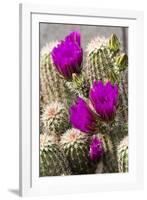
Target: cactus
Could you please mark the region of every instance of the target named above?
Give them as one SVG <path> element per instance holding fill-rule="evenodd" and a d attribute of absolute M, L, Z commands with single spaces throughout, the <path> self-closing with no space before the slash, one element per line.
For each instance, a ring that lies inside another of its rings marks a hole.
<path fill-rule="evenodd" d="M 128 172 L 128 137 L 126 136 L 120 143 L 117 150 L 118 162 L 119 173 L 120 172 Z"/>
<path fill-rule="evenodd" d="M 75 94 L 75 96 L 79 96 L 88 98 L 89 94 L 90 85 L 85 79 L 84 81 L 84 77 L 79 75 L 78 77 L 76 74 L 73 74 L 72 77 L 72 81 L 66 81 L 65 79 L 65 84 L 66 86 L 72 94 Z"/>
<path fill-rule="evenodd" d="M 61 139 L 60 143 L 64 151 L 69 162 L 69 164 L 73 174 L 87 174 L 94 173 L 94 172 L 96 169 L 96 167 L 94 163 L 90 161 L 89 153 L 90 137 L 84 133 L 76 129 L 73 128 L 66 131 L 61 138 Z"/>
<path fill-rule="evenodd" d="M 90 54 L 87 62 L 88 62 L 86 69 L 87 78 L 89 79 L 90 84 L 92 84 L 94 80 L 101 80 L 105 82 L 105 81 L 109 80 L 113 83 L 118 82 L 118 76 L 117 76 L 119 72 L 115 65 L 115 63 L 112 57 L 111 57 L 112 55 L 109 49 L 105 47 L 104 48 L 95 50 L 96 51 L 91 52 L 91 54 Z"/>
<path fill-rule="evenodd" d="M 108 42 L 108 48 L 113 51 L 115 52 L 119 51 L 120 47 L 120 43 L 116 35 L 114 34 L 112 34 Z"/>
<path fill-rule="evenodd" d="M 94 40 L 96 40 L 96 42 L 93 41 L 89 44 L 87 48 L 88 48 L 87 53 L 88 51 L 86 62 L 84 74 L 85 78 L 90 82 L 90 86 L 92 84 L 94 80 L 104 80 L 102 81 L 110 80 L 114 83 L 117 79 L 117 75 L 115 71 L 114 70 L 114 62 L 115 64 L 114 56 L 114 52 L 113 52 L 109 49 L 107 45 L 108 43 L 108 39 L 104 38 L 102 38 L 102 39 L 98 37 L 99 38 Z M 95 46 L 91 44 L 95 43 Z M 90 50 L 90 48 L 92 48 L 91 51 Z M 97 43 L 97 41 L 98 41 L 100 42 Z"/>
<path fill-rule="evenodd" d="M 89 55 L 94 51 L 101 48 L 105 47 L 108 43 L 108 39 L 104 37 L 98 37 L 100 36 L 96 37 L 89 42 L 87 46 L 86 51 L 87 55 Z"/>
<path fill-rule="evenodd" d="M 123 72 L 121 72 L 120 79 L 119 90 L 120 88 L 120 101 L 119 103 L 120 109 L 119 109 L 122 116 L 122 117 L 121 121 L 125 121 L 123 122 L 126 123 L 128 122 L 128 69 L 127 69 Z"/>
<path fill-rule="evenodd" d="M 96 167 L 95 174 L 98 174 L 103 173 L 104 165 L 103 164 L 103 160 L 101 159 L 98 163 Z"/>
<path fill-rule="evenodd" d="M 68 116 L 68 111 L 64 105 L 63 103 L 57 102 L 51 102 L 51 103 L 45 106 L 42 116 L 41 120 L 45 129 L 45 131 L 49 134 L 55 133 L 59 135 L 60 135 L 69 127 Z"/>
<path fill-rule="evenodd" d="M 70 175 L 71 173 L 68 163 L 68 162 L 64 154 L 57 143 L 57 142 L 56 138 L 52 136 L 48 136 L 47 134 L 40 134 L 40 176 L 53 176 L 66 175 Z"/>
<path fill-rule="evenodd" d="M 99 37 L 91 41 L 87 48 L 87 62 L 84 68 L 83 76 L 86 78 L 91 86 L 95 79 L 96 80 L 101 80 L 104 82 L 111 81 L 112 83 L 116 82 L 119 86 L 119 110 L 118 108 L 119 121 L 122 121 L 123 123 L 127 123 L 128 119 L 128 87 L 127 89 L 128 81 L 128 68 L 127 70 L 128 62 L 128 58 L 126 54 L 122 52 L 121 48 L 121 44 L 115 34 L 111 34 L 113 35 L 109 38 L 105 39 L 107 38 L 102 37 L 102 38 Z"/>
<path fill-rule="evenodd" d="M 123 53 L 119 55 L 116 57 L 116 62 L 115 63 L 117 67 L 118 67 L 120 72 L 125 70 L 128 65 L 128 56 L 125 54 Z"/>
<path fill-rule="evenodd" d="M 49 43 L 41 50 L 40 59 L 40 128 L 41 132 L 40 137 L 40 176 L 50 176 L 76 174 L 111 173 L 128 172 L 128 83 L 128 56 L 122 51 L 121 42 L 114 33 L 109 38 L 101 37 L 97 37 L 88 44 L 86 51 L 87 55 L 85 64 L 83 61 L 83 52 L 80 41 L 80 33 L 74 31 L 63 40 L 57 44 L 57 42 Z M 109 84 L 118 88 L 117 97 L 117 101 L 114 100 L 114 105 L 110 110 L 113 100 L 107 95 L 112 93 L 110 89 L 107 91 L 96 87 L 96 83 L 100 83 L 103 87 Z M 103 152 L 101 157 L 96 157 L 99 153 L 96 140 L 92 139 L 94 135 L 98 137 Z M 86 103 L 79 103 L 79 99 Z M 97 95 L 100 90 L 102 95 Z M 98 81 L 93 84 L 96 79 Z M 91 91 L 94 91 L 92 96 Z M 70 48 L 70 54 L 68 54 Z M 99 104 L 97 107 L 97 101 Z"/>
<path fill-rule="evenodd" d="M 118 146 L 120 142 L 128 133 L 128 125 L 127 123 L 123 123 L 125 122 L 120 118 L 117 122 L 115 118 L 115 120 L 113 125 L 111 125 L 111 127 L 109 129 L 109 133 L 111 136 L 112 141 L 114 141 L 116 146 Z M 121 120 L 123 121 L 120 121 Z"/>
<path fill-rule="evenodd" d="M 88 81 L 92 84 L 94 80 L 100 80 L 98 79 L 105 81 L 109 80 L 114 83 L 115 82 L 119 82 L 119 77 L 120 72 L 124 70 L 127 66 L 127 55 L 121 52 L 120 47 L 120 43 L 116 35 L 114 34 L 113 33 L 111 37 L 106 39 L 107 38 L 101 37 L 103 38 L 98 37 L 91 41 L 87 48 L 87 62 L 85 66 L 85 70 L 84 75 Z"/>
<path fill-rule="evenodd" d="M 51 58 L 51 56 L 50 54 L 54 46 L 56 46 L 57 42 L 52 42 L 48 44 L 41 50 L 40 61 L 40 91 L 41 89 L 40 96 L 40 101 L 41 101 L 43 105 L 55 100 L 65 102 L 66 104 L 66 99 L 67 99 L 69 95 L 67 90 L 65 86 L 64 87 L 64 82 L 63 78 L 61 78 L 56 70 Z"/>
<path fill-rule="evenodd" d="M 98 137 L 102 140 L 104 152 L 104 154 L 102 158 L 103 164 L 103 173 L 114 173 L 118 172 L 117 160 L 116 155 L 116 151 L 115 149 L 116 147 L 111 138 L 108 134 L 102 134 L 98 133 Z"/>

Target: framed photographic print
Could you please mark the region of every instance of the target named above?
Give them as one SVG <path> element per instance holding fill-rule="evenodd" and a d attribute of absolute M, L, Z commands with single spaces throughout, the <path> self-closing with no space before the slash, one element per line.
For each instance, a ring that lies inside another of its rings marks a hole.
<path fill-rule="evenodd" d="M 84 9 L 77 7 L 70 8 L 52 7 L 45 5 L 21 5 L 20 6 L 20 195 L 23 196 L 87 192 L 96 192 L 101 191 L 130 189 L 143 187 L 143 69 L 143 12 L 114 10 L 92 9 L 94 8 Z"/>

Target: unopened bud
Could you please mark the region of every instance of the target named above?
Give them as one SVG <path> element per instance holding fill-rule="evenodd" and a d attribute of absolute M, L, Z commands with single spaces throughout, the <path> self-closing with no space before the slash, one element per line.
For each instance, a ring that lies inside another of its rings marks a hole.
<path fill-rule="evenodd" d="M 119 55 L 116 59 L 116 64 L 118 67 L 120 71 L 121 71 L 125 70 L 128 65 L 128 56 L 126 54 L 123 54 Z"/>
<path fill-rule="evenodd" d="M 73 81 L 78 87 L 81 86 L 83 81 L 82 80 L 77 74 L 73 73 L 72 76 Z"/>
<path fill-rule="evenodd" d="M 108 42 L 108 46 L 111 50 L 115 51 L 115 52 L 119 50 L 120 46 L 120 43 L 116 35 L 114 34 L 112 34 Z"/>

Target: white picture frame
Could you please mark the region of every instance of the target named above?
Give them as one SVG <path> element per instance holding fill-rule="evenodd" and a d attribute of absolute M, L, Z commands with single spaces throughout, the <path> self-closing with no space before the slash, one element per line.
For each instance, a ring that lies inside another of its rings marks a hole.
<path fill-rule="evenodd" d="M 20 169 L 20 195 L 23 196 L 42 195 L 70 193 L 91 192 L 118 190 L 138 189 L 143 187 L 143 116 L 143 83 L 144 85 L 143 74 L 143 13 L 137 11 L 109 10 L 93 8 L 84 9 L 79 7 L 54 7 L 47 5 L 38 5 L 20 4 L 20 85 Z M 129 80 L 129 173 L 117 174 L 79 175 L 74 176 L 46 177 L 39 177 L 39 22 L 73 23 L 80 24 L 124 26 L 129 28 Z"/>

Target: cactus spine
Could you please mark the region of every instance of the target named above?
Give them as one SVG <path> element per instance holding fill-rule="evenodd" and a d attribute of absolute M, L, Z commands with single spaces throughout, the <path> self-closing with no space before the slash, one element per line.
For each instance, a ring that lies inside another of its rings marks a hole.
<path fill-rule="evenodd" d="M 112 82 L 116 82 L 117 78 L 117 76 L 118 70 L 116 74 L 116 72 L 114 69 L 114 65 L 115 61 L 114 56 L 115 55 L 113 51 L 112 52 L 108 46 L 108 39 L 104 38 L 99 38 L 98 36 L 98 39 L 95 39 L 96 42 L 92 41 L 90 43 L 87 48 L 90 50 L 86 51 L 88 52 L 87 57 L 87 63 L 85 67 L 85 77 L 88 81 L 89 79 L 90 84 L 92 84 L 94 80 L 104 80 L 102 81 L 111 80 Z M 91 44 L 95 43 L 95 46 Z M 98 42 L 96 41 L 100 41 Z M 91 50 L 89 49 L 91 48 Z"/>
<path fill-rule="evenodd" d="M 87 79 L 91 86 L 95 80 L 101 80 L 104 82 L 109 81 L 117 83 L 119 86 L 119 109 L 118 114 L 116 118 L 119 122 L 117 125 L 119 125 L 121 121 L 124 126 L 124 128 L 122 124 L 121 128 L 121 132 L 116 125 L 115 127 L 118 131 L 119 132 L 115 134 L 115 128 L 112 132 L 112 136 L 116 135 L 119 143 L 122 138 L 126 134 L 126 130 L 122 132 L 125 128 L 128 120 L 128 87 L 127 89 L 128 81 L 128 68 L 127 70 L 128 62 L 128 58 L 126 54 L 121 51 L 121 48 L 120 43 L 116 35 L 112 34 L 113 35 L 109 38 L 101 38 L 99 37 L 93 40 L 88 44 L 87 51 L 87 62 L 85 66 L 83 76 L 84 74 L 85 79 Z M 113 137 L 112 138 L 111 137 L 112 141 L 113 141 L 117 140 Z"/>
<path fill-rule="evenodd" d="M 116 147 L 111 138 L 108 134 L 100 134 L 99 132 L 98 137 L 101 139 L 103 144 L 104 154 L 102 158 L 103 164 L 103 173 L 113 173 L 118 172 L 117 161 L 115 150 Z"/>
<path fill-rule="evenodd" d="M 65 84 L 67 88 L 68 88 L 71 93 L 75 94 L 75 98 L 77 96 L 85 97 L 88 98 L 89 94 L 90 85 L 89 84 L 83 77 L 79 75 L 73 74 L 72 77 L 72 81 L 65 81 Z"/>
<path fill-rule="evenodd" d="M 51 52 L 53 47 L 56 46 L 57 43 L 56 42 L 52 42 L 48 44 L 42 49 L 40 57 L 40 90 L 41 88 L 40 96 L 41 94 L 40 99 L 43 103 L 43 104 L 47 104 L 50 102 L 55 100 L 65 102 L 66 104 L 65 100 L 67 99 L 68 95 L 67 89 L 64 86 L 64 82 L 63 78 L 61 78 L 56 70 L 51 58 L 50 53 Z"/>
<path fill-rule="evenodd" d="M 128 172 L 128 137 L 125 137 L 120 143 L 120 145 L 118 147 L 118 153 L 117 151 L 118 158 L 118 162 L 119 172 Z"/>
<path fill-rule="evenodd" d="M 64 105 L 63 103 L 57 102 L 51 102 L 50 104 L 46 105 L 45 109 L 44 107 L 44 113 L 43 111 L 42 117 L 41 119 L 43 124 L 45 128 L 45 131 L 49 134 L 55 133 L 59 135 L 61 135 L 69 126 L 68 115 L 68 111 Z"/>
<path fill-rule="evenodd" d="M 121 72 L 120 80 L 121 79 L 119 86 L 121 87 L 119 87 L 120 89 L 120 100 L 119 98 L 120 102 L 119 103 L 120 107 L 120 111 L 122 115 L 122 121 L 123 119 L 124 123 L 127 123 L 128 121 L 128 71 L 127 69 L 123 72 Z"/>
<path fill-rule="evenodd" d="M 69 175 L 71 174 L 70 169 L 68 163 L 64 154 L 60 149 L 57 143 L 56 144 L 56 139 L 52 137 L 45 134 L 40 134 L 40 176 L 54 176 L 65 175 Z"/>
<path fill-rule="evenodd" d="M 64 151 L 69 162 L 69 164 L 73 174 L 86 174 L 95 173 L 93 172 L 97 169 L 96 168 L 95 164 L 90 161 L 89 152 L 90 137 L 80 131 L 76 129 L 73 128 L 66 131 L 61 138 L 61 139 L 60 143 Z"/>
<path fill-rule="evenodd" d="M 90 84 L 92 84 L 94 80 L 100 80 L 98 79 L 105 81 L 109 80 L 112 82 L 119 82 L 119 78 L 118 77 L 121 71 L 122 71 L 127 67 L 128 61 L 127 55 L 121 52 L 120 47 L 120 43 L 116 35 L 114 34 L 113 33 L 111 37 L 107 39 L 102 37 L 103 38 L 98 37 L 93 40 L 88 44 L 87 51 L 87 63 L 85 67 L 85 75 L 87 80 L 89 80 Z"/>

